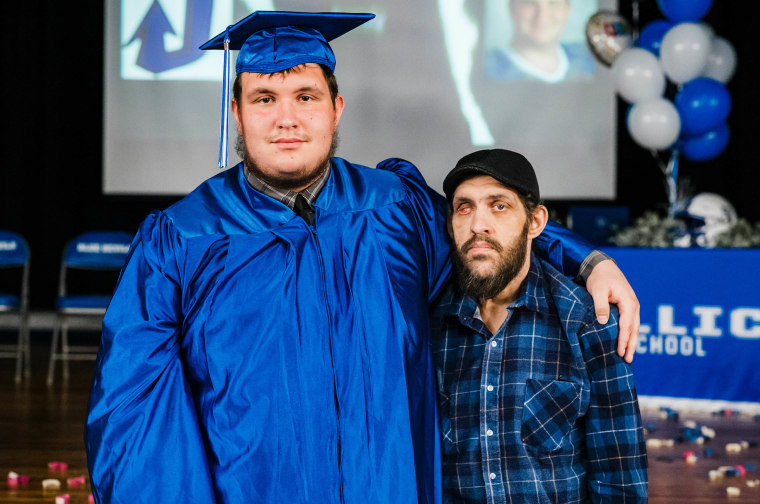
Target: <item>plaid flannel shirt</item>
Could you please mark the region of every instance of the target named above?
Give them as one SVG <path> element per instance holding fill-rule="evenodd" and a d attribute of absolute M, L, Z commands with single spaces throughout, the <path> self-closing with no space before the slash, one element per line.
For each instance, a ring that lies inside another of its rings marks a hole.
<path fill-rule="evenodd" d="M 433 347 L 438 377 L 442 440 L 444 502 L 539 503 L 612 502 L 616 503 L 647 502 L 647 463 L 643 433 L 631 367 L 616 354 L 617 314 L 614 309 L 606 326 L 596 323 L 591 296 L 545 262 L 532 256 L 530 270 L 518 297 L 508 308 L 508 319 L 493 336 L 480 318 L 475 301 L 449 290 L 433 311 Z"/>

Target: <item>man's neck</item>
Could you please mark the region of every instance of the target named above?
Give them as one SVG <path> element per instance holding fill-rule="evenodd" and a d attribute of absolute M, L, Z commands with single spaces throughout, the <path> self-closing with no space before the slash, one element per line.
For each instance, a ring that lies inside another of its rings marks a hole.
<path fill-rule="evenodd" d="M 525 262 L 519 272 L 499 294 L 493 298 L 482 300 L 478 300 L 478 307 L 480 312 L 481 318 L 491 333 L 495 334 L 503 324 L 508 315 L 507 307 L 516 300 L 519 295 L 522 285 L 530 269 L 530 259 L 531 255 L 529 248 Z"/>

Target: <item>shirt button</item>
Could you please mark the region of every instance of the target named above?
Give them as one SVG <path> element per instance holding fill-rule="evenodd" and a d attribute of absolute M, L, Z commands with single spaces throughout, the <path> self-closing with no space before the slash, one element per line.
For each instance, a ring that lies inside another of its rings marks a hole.
<path fill-rule="evenodd" d="M 493 391 L 493 387 L 492 385 L 488 385 L 487 388 L 488 391 Z"/>
<path fill-rule="evenodd" d="M 496 478 L 496 477 L 495 473 L 490 473 L 489 476 L 490 479 L 492 480 Z"/>
<path fill-rule="evenodd" d="M 493 431 L 490 429 L 488 429 L 486 433 L 488 436 L 492 436 L 493 435 Z"/>
<path fill-rule="evenodd" d="M 496 347 L 497 346 L 497 342 L 496 341 L 492 341 L 491 344 L 492 347 Z"/>

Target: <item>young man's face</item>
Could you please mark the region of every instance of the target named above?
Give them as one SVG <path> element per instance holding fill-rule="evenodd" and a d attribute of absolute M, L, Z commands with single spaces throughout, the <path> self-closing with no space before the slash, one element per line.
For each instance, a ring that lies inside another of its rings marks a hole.
<path fill-rule="evenodd" d="M 558 44 L 570 13 L 571 7 L 567 0 L 510 0 L 510 13 L 514 27 L 514 41 L 520 44 L 542 47 L 552 46 Z"/>
<path fill-rule="evenodd" d="M 530 241 L 541 233 L 544 222 L 528 216 L 518 193 L 488 176 L 477 176 L 461 182 L 455 190 L 452 200 L 451 231 L 455 246 L 454 261 L 457 266 L 458 281 L 466 294 L 479 299 L 488 299 L 496 295 L 527 268 L 527 257 L 530 250 Z M 464 284 L 474 286 L 470 292 Z"/>
<path fill-rule="evenodd" d="M 266 74 L 242 73 L 240 103 L 233 99 L 232 108 L 237 124 L 238 133 L 245 141 L 246 164 L 264 181 L 278 188 L 298 191 L 306 187 L 319 177 L 329 162 L 331 148 L 343 108 L 343 97 L 338 95 L 333 103 L 325 77 L 319 65 L 308 63 L 287 74 Z"/>

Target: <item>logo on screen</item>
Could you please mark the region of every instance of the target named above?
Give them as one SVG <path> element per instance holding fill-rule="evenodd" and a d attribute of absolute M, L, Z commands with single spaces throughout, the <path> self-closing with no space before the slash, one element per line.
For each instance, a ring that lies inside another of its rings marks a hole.
<path fill-rule="evenodd" d="M 232 0 L 133 0 L 121 3 L 121 40 L 120 59 L 121 77 L 126 80 L 208 80 L 215 81 L 221 78 L 221 54 L 217 51 L 201 51 L 198 47 L 232 23 Z"/>

